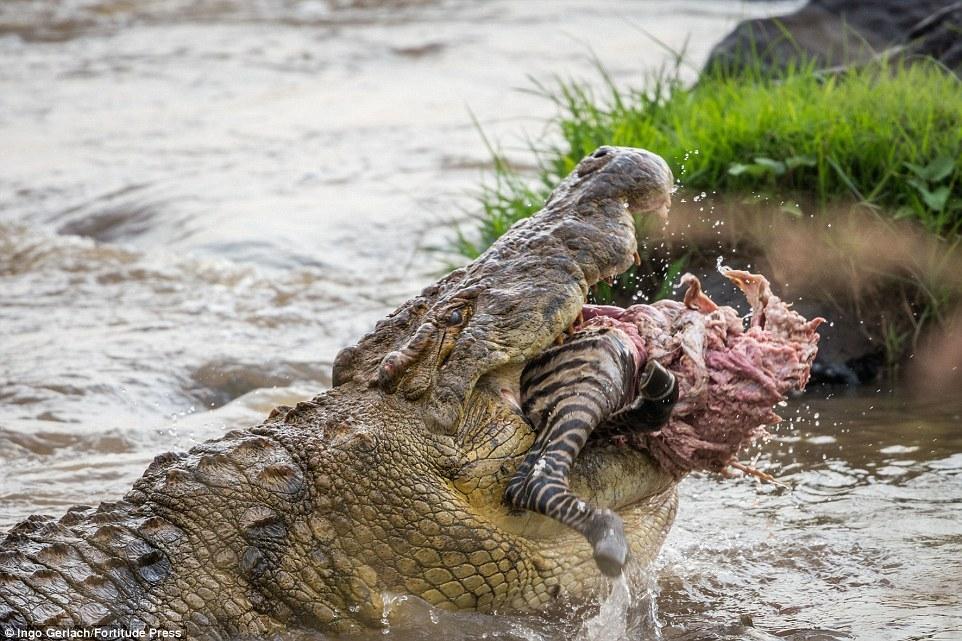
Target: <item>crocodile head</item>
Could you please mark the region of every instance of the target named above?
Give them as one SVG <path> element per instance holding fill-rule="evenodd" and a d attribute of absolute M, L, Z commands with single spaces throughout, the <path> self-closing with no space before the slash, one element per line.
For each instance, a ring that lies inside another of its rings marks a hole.
<path fill-rule="evenodd" d="M 465 401 L 480 378 L 487 376 L 501 380 L 508 395 L 517 388 L 516 368 L 551 344 L 577 319 L 591 285 L 620 274 L 632 265 L 637 255 L 635 216 L 650 214 L 666 218 L 673 188 L 672 172 L 662 158 L 643 149 L 603 146 L 582 160 L 549 197 L 543 210 L 516 224 L 476 261 L 456 271 L 398 309 L 355 346 L 343 350 L 334 361 L 334 386 L 350 380 L 368 382 L 387 394 L 399 394 L 410 401 L 419 401 L 427 424 L 440 431 L 453 432 L 462 421 Z"/>
<path fill-rule="evenodd" d="M 428 450 L 449 452 L 442 476 L 454 495 L 441 501 L 459 506 L 453 511 L 477 520 L 469 530 L 491 540 L 511 540 L 511 550 L 524 550 L 517 562 L 515 606 L 538 604 L 554 586 L 568 594 L 581 593 L 601 577 L 581 536 L 538 514 L 515 514 L 502 504 L 503 489 L 535 437 L 517 406 L 520 373 L 527 361 L 552 344 L 577 320 L 592 284 L 620 274 L 634 264 L 637 250 L 636 225 L 640 216 L 666 216 L 673 187 L 672 173 L 662 158 L 643 149 L 603 147 L 583 159 L 550 196 L 541 212 L 515 225 L 478 259 L 428 288 L 381 323 L 357 344 L 342 351 L 335 361 L 335 386 L 365 387 L 389 403 L 410 408 L 424 433 L 410 439 L 432 443 Z M 592 440 L 579 457 L 571 477 L 572 489 L 592 504 L 617 510 L 624 520 L 635 558 L 645 560 L 655 555 L 675 513 L 674 480 L 638 450 L 617 447 Z M 442 605 L 448 601 L 434 589 L 432 602 Z M 523 580 L 517 578 L 523 567 L 529 568 Z"/>

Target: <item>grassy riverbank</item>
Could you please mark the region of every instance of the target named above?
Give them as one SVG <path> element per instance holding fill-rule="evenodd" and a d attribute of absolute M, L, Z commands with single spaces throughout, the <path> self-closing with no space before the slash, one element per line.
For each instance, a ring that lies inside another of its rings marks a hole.
<path fill-rule="evenodd" d="M 479 238 L 463 237 L 457 248 L 469 257 L 479 253 L 515 221 L 536 211 L 546 194 L 582 157 L 602 144 L 640 146 L 656 151 L 668 161 L 685 190 L 812 197 L 820 208 L 840 198 L 858 200 L 894 217 L 917 220 L 926 230 L 945 236 L 962 231 L 962 81 L 931 64 L 881 69 L 874 67 L 826 76 L 810 68 L 794 69 L 776 81 L 762 76 L 704 76 L 695 87 L 685 86 L 674 72 L 661 73 L 644 89 L 622 89 L 609 82 L 605 95 L 596 95 L 580 84 L 567 82 L 538 89 L 559 108 L 555 126 L 565 141 L 561 147 L 537 150 L 542 166 L 535 181 L 520 177 L 498 158 L 495 183 L 484 189 Z"/>
<path fill-rule="evenodd" d="M 680 240 L 678 228 L 661 244 L 648 243 L 648 265 L 657 263 L 660 280 L 643 284 L 634 278 L 620 284 L 622 301 L 642 291 L 642 299 L 669 294 L 669 283 L 686 267 L 724 250 L 765 266 L 766 244 L 800 220 L 824 225 L 857 210 L 860 220 L 882 225 L 886 244 L 911 234 L 917 250 L 919 234 L 936 244 L 924 265 L 858 264 L 853 271 L 874 273 L 888 284 L 865 289 L 862 280 L 847 287 L 859 295 L 835 291 L 826 295 L 861 318 L 871 315 L 869 330 L 892 364 L 917 340 L 925 323 L 942 319 L 945 306 L 958 292 L 946 292 L 931 269 L 941 253 L 955 251 L 962 226 L 962 88 L 958 78 L 931 64 L 876 66 L 828 74 L 803 66 L 775 80 L 760 74 L 703 76 L 694 87 L 682 83 L 674 70 L 659 74 L 644 89 L 623 89 L 608 81 L 602 94 L 570 81 L 537 88 L 559 108 L 554 127 L 562 142 L 558 147 L 535 149 L 541 166 L 535 176 L 516 173 L 504 159 L 497 156 L 494 180 L 482 189 L 477 227 L 460 230 L 455 249 L 468 258 L 478 255 L 513 223 L 537 210 L 552 187 L 584 156 L 602 144 L 645 147 L 662 155 L 670 164 L 681 187 L 676 201 L 703 232 L 728 223 L 722 248 L 714 235 L 707 251 L 704 238 Z M 864 296 L 890 297 L 894 285 L 898 285 L 902 319 L 892 312 L 879 322 L 879 305 L 839 298 Z M 840 246 L 838 235 L 807 241 Z M 770 231 L 765 239 L 755 233 L 762 218 Z M 904 255 L 890 247 L 868 247 L 870 251 Z M 860 236 L 862 227 L 848 226 L 850 236 Z"/>

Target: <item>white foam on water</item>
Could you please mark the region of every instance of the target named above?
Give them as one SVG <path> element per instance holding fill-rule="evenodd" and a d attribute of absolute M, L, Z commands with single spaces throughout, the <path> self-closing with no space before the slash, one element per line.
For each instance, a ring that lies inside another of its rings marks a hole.
<path fill-rule="evenodd" d="M 662 625 L 658 618 L 657 600 L 658 590 L 656 571 L 630 562 L 623 574 L 608 583 L 609 592 L 596 615 L 586 620 L 578 637 L 578 641 L 624 641 L 628 639 L 648 639 L 658 641 L 662 639 L 661 629 Z"/>
<path fill-rule="evenodd" d="M 602 604 L 598 614 L 586 621 L 580 638 L 584 641 L 620 641 L 627 638 L 628 628 L 628 614 L 632 599 L 631 590 L 626 577 L 622 574 L 611 582 L 609 595 Z"/>

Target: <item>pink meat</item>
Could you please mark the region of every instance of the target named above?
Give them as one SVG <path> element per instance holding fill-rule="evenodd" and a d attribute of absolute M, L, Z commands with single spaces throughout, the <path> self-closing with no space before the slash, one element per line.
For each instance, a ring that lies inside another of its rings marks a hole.
<path fill-rule="evenodd" d="M 628 444 L 648 451 L 666 470 L 679 477 L 692 470 L 723 472 L 735 461 L 740 448 L 767 434 L 766 427 L 781 422 L 773 408 L 791 392 L 806 387 L 819 338 L 816 329 L 825 319 L 807 320 L 771 293 L 768 281 L 762 276 L 727 269 L 722 272 L 743 290 L 752 308 L 747 325 L 732 307 L 718 307 L 701 293 L 700 282 L 689 273 L 682 279 L 688 286 L 685 303 L 669 300 L 624 309 L 607 306 L 585 306 L 585 327 L 600 325 L 617 327 L 630 336 L 639 353 L 654 358 L 676 374 L 680 396 L 668 424 L 658 432 L 629 434 Z"/>

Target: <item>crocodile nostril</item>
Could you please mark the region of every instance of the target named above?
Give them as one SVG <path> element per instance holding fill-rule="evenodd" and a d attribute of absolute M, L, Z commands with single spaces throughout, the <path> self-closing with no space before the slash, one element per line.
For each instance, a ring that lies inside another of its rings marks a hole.
<path fill-rule="evenodd" d="M 594 158 L 601 158 L 605 156 L 609 153 L 609 149 L 601 148 L 592 154 L 593 159 Z"/>

